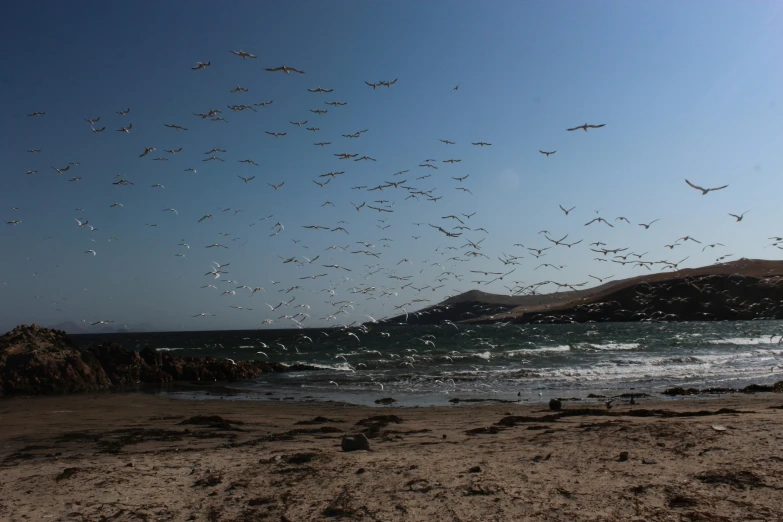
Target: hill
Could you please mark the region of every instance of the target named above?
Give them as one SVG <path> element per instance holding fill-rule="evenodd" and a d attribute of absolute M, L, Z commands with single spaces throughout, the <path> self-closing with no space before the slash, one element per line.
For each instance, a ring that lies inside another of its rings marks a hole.
<path fill-rule="evenodd" d="M 529 322 L 683 321 L 694 320 L 741 320 L 783 318 L 783 261 L 741 259 L 736 261 L 676 271 L 643 275 L 626 279 L 608 282 L 592 288 L 534 295 L 501 295 L 472 290 L 408 315 L 407 324 L 439 324 L 446 320 L 458 323 Z M 406 323 L 405 314 L 387 320 L 394 323 Z"/>

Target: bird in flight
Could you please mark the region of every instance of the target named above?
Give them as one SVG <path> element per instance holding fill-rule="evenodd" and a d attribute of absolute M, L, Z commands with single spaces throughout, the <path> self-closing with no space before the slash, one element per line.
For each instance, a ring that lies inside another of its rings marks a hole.
<path fill-rule="evenodd" d="M 164 124 L 165 127 L 172 128 L 178 131 L 180 130 L 185 131 L 189 130 L 179 125 L 173 124 Z"/>
<path fill-rule="evenodd" d="M 560 209 L 567 215 L 573 210 L 576 208 L 575 206 L 569 209 L 565 209 L 562 205 L 559 205 Z"/>
<path fill-rule="evenodd" d="M 708 193 L 712 191 L 715 191 L 723 189 L 729 186 L 728 184 L 726 185 L 714 188 L 704 188 L 694 184 L 689 181 L 690 180 L 685 179 L 685 182 L 691 187 L 698 190 L 702 191 L 702 195 L 706 195 Z"/>
<path fill-rule="evenodd" d="M 746 214 L 751 211 L 749 210 L 748 210 L 739 215 L 729 213 L 729 215 L 735 218 L 737 222 L 743 221 L 742 220 L 743 218 L 745 214 Z"/>
<path fill-rule="evenodd" d="M 117 114 L 123 116 L 128 114 L 130 110 L 130 108 L 128 108 L 123 111 L 117 111 Z"/>
<path fill-rule="evenodd" d="M 306 89 L 310 92 L 315 93 L 329 93 L 333 92 L 333 89 L 324 89 L 320 87 L 319 87 L 315 89 Z"/>
<path fill-rule="evenodd" d="M 27 116 L 32 117 L 41 116 L 39 115 L 44 115 L 47 113 L 39 111 L 36 111 L 30 114 L 27 114 Z"/>
<path fill-rule="evenodd" d="M 275 189 L 275 191 L 279 191 L 279 190 L 285 183 L 286 182 L 281 182 L 281 183 L 277 185 L 272 185 L 274 184 L 267 183 L 268 185 Z"/>
<path fill-rule="evenodd" d="M 600 128 L 604 126 L 605 126 L 605 124 L 595 125 L 590 125 L 586 123 L 583 125 L 572 128 L 567 129 L 567 131 L 573 131 L 581 129 L 585 131 L 586 133 L 588 128 Z"/>
<path fill-rule="evenodd" d="M 477 146 L 489 146 L 493 145 L 491 143 L 483 142 L 472 142 L 472 145 Z"/>
<path fill-rule="evenodd" d="M 646 231 L 653 223 L 654 223 L 660 220 L 660 218 L 658 219 L 656 219 L 646 224 L 644 223 L 637 224 L 640 226 L 644 227 Z"/>
<path fill-rule="evenodd" d="M 280 136 L 284 136 L 288 133 L 281 133 L 265 131 L 266 133 L 267 134 L 268 134 L 275 137 L 275 138 L 279 138 Z"/>
<path fill-rule="evenodd" d="M 279 66 L 281 67 L 270 68 L 266 68 L 267 71 L 272 72 L 282 71 L 286 73 L 286 74 L 290 74 L 290 72 L 295 72 L 301 74 L 305 74 L 305 72 L 295 68 L 284 66 Z"/>
<path fill-rule="evenodd" d="M 244 61 L 247 58 L 252 58 L 254 59 L 258 57 L 250 53 L 240 50 L 238 51 L 230 51 L 231 53 L 241 57 Z"/>
<path fill-rule="evenodd" d="M 256 176 L 254 176 L 247 178 L 238 175 L 238 177 L 244 181 L 246 183 L 247 183 L 252 180 L 255 179 Z"/>
<path fill-rule="evenodd" d="M 193 67 L 192 70 L 197 70 L 205 68 L 210 66 L 211 64 L 211 62 L 197 62 L 197 63 L 196 67 Z"/>
<path fill-rule="evenodd" d="M 539 150 L 540 153 L 545 155 L 548 157 L 551 155 L 556 153 L 558 151 L 547 151 Z"/>

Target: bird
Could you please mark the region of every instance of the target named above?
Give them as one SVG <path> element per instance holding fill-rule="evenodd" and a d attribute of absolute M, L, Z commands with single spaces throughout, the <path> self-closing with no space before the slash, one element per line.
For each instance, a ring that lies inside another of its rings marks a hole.
<path fill-rule="evenodd" d="M 573 131 L 581 129 L 585 131 L 586 133 L 588 128 L 600 128 L 605 126 L 606 124 L 595 125 L 591 125 L 586 123 L 582 125 L 572 128 L 567 129 L 567 131 Z"/>
<path fill-rule="evenodd" d="M 278 66 L 280 67 L 270 68 L 266 68 L 265 70 L 270 72 L 274 72 L 281 71 L 287 73 L 285 74 L 290 74 L 290 72 L 295 72 L 301 74 L 305 74 L 305 72 L 301 70 L 292 67 L 282 66 Z"/>
<path fill-rule="evenodd" d="M 66 171 L 69 170 L 70 166 L 70 165 L 64 168 L 60 169 L 57 168 L 52 166 L 51 168 L 55 170 L 58 174 L 61 174 Z"/>
<path fill-rule="evenodd" d="M 247 183 L 252 180 L 255 179 L 256 176 L 251 176 L 253 177 L 246 178 L 240 175 L 237 176 L 244 181 L 246 183 Z"/>
<path fill-rule="evenodd" d="M 737 222 L 741 222 L 745 214 L 746 214 L 751 211 L 749 210 L 748 210 L 739 215 L 733 214 L 731 213 L 727 214 L 735 218 Z"/>
<path fill-rule="evenodd" d="M 153 147 L 145 147 L 145 151 L 138 157 L 143 157 L 145 156 L 156 149 Z"/>
<path fill-rule="evenodd" d="M 685 179 L 685 182 L 690 186 L 695 189 L 702 191 L 702 195 L 705 195 L 712 191 L 722 190 L 723 189 L 728 187 L 730 185 L 724 185 L 719 187 L 713 188 L 704 188 L 694 184 L 689 181 L 690 180 Z"/>
<path fill-rule="evenodd" d="M 26 115 L 29 117 L 34 117 L 42 115 L 44 115 L 47 113 L 40 111 L 36 111 L 34 112 Z"/>
<path fill-rule="evenodd" d="M 279 138 L 281 136 L 285 136 L 287 133 L 284 132 L 282 133 L 273 132 L 265 131 L 266 134 L 274 136 L 275 138 Z"/>
<path fill-rule="evenodd" d="M 119 115 L 124 116 L 128 114 L 130 110 L 130 108 L 128 108 L 123 111 L 117 111 L 116 113 Z"/>
<path fill-rule="evenodd" d="M 192 70 L 197 70 L 205 68 L 211 66 L 211 62 L 197 62 L 197 63 L 196 67 L 193 67 Z"/>
<path fill-rule="evenodd" d="M 333 89 L 324 89 L 320 87 L 319 87 L 315 89 L 309 89 L 311 88 L 306 89 L 310 92 L 315 93 L 329 93 L 333 92 Z"/>
<path fill-rule="evenodd" d="M 188 129 L 176 124 L 164 124 L 165 127 L 172 128 L 178 131 L 182 130 L 183 131 L 187 131 Z"/>
<path fill-rule="evenodd" d="M 84 252 L 86 253 L 90 253 L 94 256 L 96 255 L 96 251 L 91 249 Z"/>
<path fill-rule="evenodd" d="M 551 155 L 556 153 L 558 151 L 547 151 L 539 150 L 540 153 L 543 154 L 548 157 Z"/>
<path fill-rule="evenodd" d="M 641 226 L 645 228 L 645 230 L 649 229 L 650 226 L 654 223 L 660 220 L 660 218 L 659 218 L 647 223 L 639 223 L 638 226 Z"/>
<path fill-rule="evenodd" d="M 244 50 L 234 51 L 232 49 L 231 53 L 235 55 L 239 56 L 244 60 L 247 58 L 252 58 L 254 59 L 258 57 L 250 53 L 243 51 Z"/>
<path fill-rule="evenodd" d="M 230 92 L 234 93 L 237 92 L 248 92 L 248 89 L 240 86 L 238 85 L 236 88 L 231 90 Z"/>
<path fill-rule="evenodd" d="M 267 184 L 273 188 L 274 188 L 275 191 L 279 191 L 280 187 L 282 187 L 285 183 L 285 181 L 277 185 L 275 185 L 268 183 Z"/>
<path fill-rule="evenodd" d="M 176 215 L 178 215 L 178 213 L 175 209 L 171 208 L 168 208 L 163 210 L 164 212 L 167 211 L 173 212 Z"/>
<path fill-rule="evenodd" d="M 117 130 L 118 132 L 122 132 L 129 133 L 132 128 L 132 124 L 131 124 L 126 127 L 122 127 L 122 128 Z"/>
<path fill-rule="evenodd" d="M 559 205 L 560 209 L 564 212 L 566 216 L 573 210 L 576 208 L 575 206 L 569 209 L 565 209 L 562 205 Z"/>

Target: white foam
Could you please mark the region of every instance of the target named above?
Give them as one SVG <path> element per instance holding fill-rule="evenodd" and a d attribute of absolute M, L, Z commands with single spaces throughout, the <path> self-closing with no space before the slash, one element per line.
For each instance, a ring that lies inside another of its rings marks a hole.
<path fill-rule="evenodd" d="M 763 337 L 733 338 L 720 339 L 716 340 L 709 340 L 707 343 L 717 345 L 750 345 L 767 344 L 771 344 L 770 336 L 765 336 Z"/>

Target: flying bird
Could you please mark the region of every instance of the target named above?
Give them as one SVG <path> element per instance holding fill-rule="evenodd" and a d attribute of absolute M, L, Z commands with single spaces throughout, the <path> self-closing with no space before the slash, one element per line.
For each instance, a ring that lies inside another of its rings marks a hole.
<path fill-rule="evenodd" d="M 729 213 L 729 215 L 735 218 L 737 222 L 741 222 L 745 214 L 746 214 L 751 211 L 749 210 L 748 210 L 739 215 Z"/>
<path fill-rule="evenodd" d="M 690 186 L 695 189 L 702 191 L 702 195 L 706 195 L 708 193 L 712 191 L 715 191 L 723 189 L 729 186 L 728 184 L 726 185 L 714 188 L 704 188 L 694 184 L 689 181 L 690 180 L 685 179 L 685 182 Z"/>
<path fill-rule="evenodd" d="M 267 71 L 272 72 L 282 71 L 286 73 L 286 74 L 290 74 L 290 72 L 295 72 L 301 74 L 305 74 L 305 72 L 301 70 L 291 67 L 283 66 L 279 66 L 281 67 L 270 68 L 266 68 Z"/>
<path fill-rule="evenodd" d="M 540 153 L 545 155 L 548 157 L 551 155 L 556 153 L 558 151 L 547 151 L 539 150 Z"/>
<path fill-rule="evenodd" d="M 572 128 L 567 129 L 567 131 L 573 131 L 578 130 L 580 129 L 585 131 L 586 133 L 588 128 L 600 128 L 604 126 L 605 126 L 605 124 L 595 125 L 590 125 L 586 123 L 583 125 Z"/>
<path fill-rule="evenodd" d="M 239 56 L 244 60 L 247 58 L 252 58 L 254 59 L 258 57 L 250 53 L 240 50 L 238 51 L 229 51 L 233 54 Z"/>

